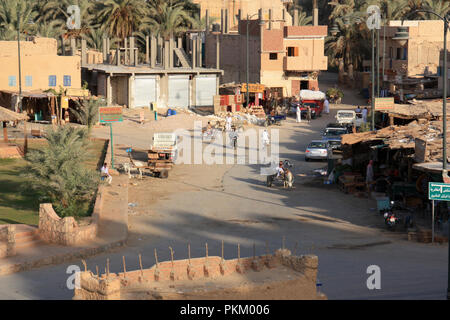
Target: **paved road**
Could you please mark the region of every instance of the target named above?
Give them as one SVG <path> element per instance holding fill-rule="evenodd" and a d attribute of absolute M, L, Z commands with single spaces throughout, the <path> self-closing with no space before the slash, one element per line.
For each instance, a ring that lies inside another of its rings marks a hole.
<path fill-rule="evenodd" d="M 323 285 L 322 289 L 330 299 L 444 299 L 446 295 L 447 271 L 447 246 L 436 246 L 407 242 L 399 236 L 384 232 L 381 219 L 371 209 L 375 204 L 367 199 L 362 199 L 343 194 L 332 188 L 323 188 L 304 185 L 301 177 L 297 178 L 295 189 L 290 191 L 277 187 L 267 188 L 257 165 L 235 165 L 230 168 L 216 186 L 203 187 L 194 180 L 173 182 L 196 186 L 195 190 L 175 193 L 158 202 L 153 210 L 157 214 L 136 218 L 131 232 L 128 246 L 113 253 L 98 256 L 87 260 L 89 268 L 94 269 L 97 264 L 101 270 L 105 267 L 107 257 L 111 262 L 111 272 L 121 271 L 122 255 L 126 256 L 128 269 L 137 268 L 137 254 L 142 253 L 147 267 L 154 263 L 153 250 L 157 248 L 160 261 L 169 258 L 168 245 L 174 249 L 176 258 L 187 258 L 186 243 L 191 242 L 192 256 L 203 256 L 205 241 L 209 246 L 209 255 L 220 255 L 220 242 L 225 241 L 225 258 L 237 257 L 237 243 L 241 243 L 241 256 L 253 255 L 253 243 L 258 253 L 263 253 L 267 242 L 271 251 L 282 246 L 283 237 L 288 248 L 299 253 L 313 253 L 319 255 L 319 280 Z M 65 287 L 67 264 L 0 277 L 0 299 L 70 299 L 73 293 Z M 318 133 L 333 117 L 335 111 L 309 123 L 296 124 L 290 119 L 280 130 L 280 157 L 292 159 L 295 173 L 310 173 L 313 169 L 323 167 L 325 162 L 304 162 L 304 150 L 310 140 L 318 137 Z M 368 276 L 366 270 L 369 265 L 378 265 L 381 269 L 381 290 L 368 290 L 366 284 Z"/>

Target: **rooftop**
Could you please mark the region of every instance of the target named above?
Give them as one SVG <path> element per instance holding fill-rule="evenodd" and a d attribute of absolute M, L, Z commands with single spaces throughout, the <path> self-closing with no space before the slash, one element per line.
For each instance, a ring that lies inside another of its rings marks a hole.
<path fill-rule="evenodd" d="M 204 73 L 223 74 L 224 71 L 213 68 L 188 68 L 178 67 L 165 69 L 165 68 L 161 66 L 157 66 L 152 68 L 147 65 L 139 65 L 135 66 L 119 65 L 121 66 L 106 64 L 87 64 L 81 67 L 90 70 L 95 70 L 111 74 L 166 74 L 170 73 L 175 74 L 195 74 Z"/>

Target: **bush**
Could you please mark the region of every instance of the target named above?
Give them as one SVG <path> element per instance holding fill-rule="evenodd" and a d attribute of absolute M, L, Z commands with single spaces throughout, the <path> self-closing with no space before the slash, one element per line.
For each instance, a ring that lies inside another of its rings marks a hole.
<path fill-rule="evenodd" d="M 40 196 L 40 201 L 48 201 L 52 203 L 56 211 L 61 217 L 70 216 L 82 216 L 98 186 L 99 180 L 99 173 L 85 167 L 83 163 L 85 159 L 89 142 L 86 129 L 75 128 L 66 126 L 47 130 L 45 136 L 47 142 L 47 146 L 40 150 L 33 150 L 28 153 L 26 157 L 27 164 L 24 170 L 24 174 L 30 181 L 29 188 L 35 190 Z"/>
<path fill-rule="evenodd" d="M 326 92 L 326 94 L 330 99 L 332 103 L 334 103 L 340 99 L 342 99 L 344 96 L 344 94 L 342 90 L 338 88 L 329 88 Z"/>

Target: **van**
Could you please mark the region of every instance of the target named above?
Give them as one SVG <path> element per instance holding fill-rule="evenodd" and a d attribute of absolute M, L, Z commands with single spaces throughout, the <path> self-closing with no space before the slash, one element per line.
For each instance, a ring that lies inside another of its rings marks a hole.
<path fill-rule="evenodd" d="M 363 120 L 360 114 L 356 115 L 358 114 L 354 111 L 352 110 L 338 110 L 336 116 L 336 121 L 338 124 L 351 125 L 355 125 L 355 127 L 360 127 L 362 123 Z"/>

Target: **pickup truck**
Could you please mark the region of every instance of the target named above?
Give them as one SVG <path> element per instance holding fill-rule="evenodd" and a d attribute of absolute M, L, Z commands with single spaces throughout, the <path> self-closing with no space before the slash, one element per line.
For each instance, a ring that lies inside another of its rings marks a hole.
<path fill-rule="evenodd" d="M 354 125 L 356 127 L 360 127 L 363 122 L 362 116 L 361 113 L 356 113 L 355 111 L 351 110 L 338 110 L 336 116 L 336 122 L 339 124 L 350 125 L 350 126 Z"/>

